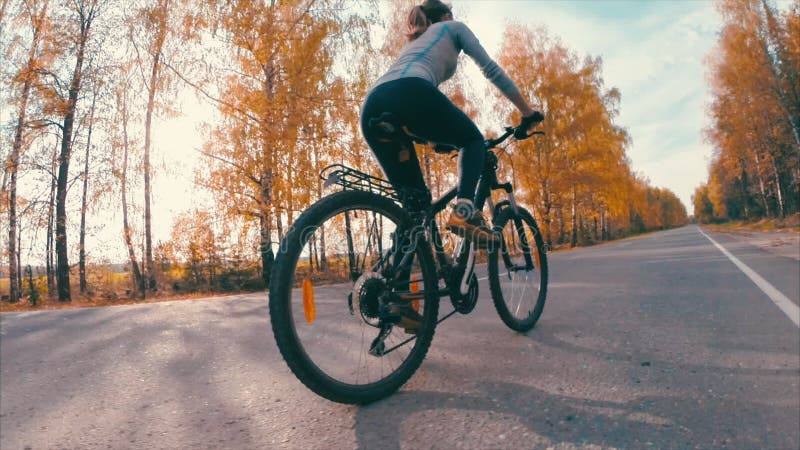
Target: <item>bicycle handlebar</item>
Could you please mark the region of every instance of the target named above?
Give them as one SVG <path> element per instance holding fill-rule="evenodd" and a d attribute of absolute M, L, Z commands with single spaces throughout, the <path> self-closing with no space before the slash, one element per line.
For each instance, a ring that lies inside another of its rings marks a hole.
<path fill-rule="evenodd" d="M 518 140 L 523 140 L 535 135 L 544 135 L 544 131 L 534 131 L 530 133 L 527 132 L 529 126 L 533 124 L 538 124 L 545 118 L 541 112 L 535 111 L 532 115 L 523 119 L 521 124 L 516 127 L 505 127 L 505 133 L 498 138 L 486 140 L 486 146 L 488 150 L 497 146 L 513 135 Z"/>

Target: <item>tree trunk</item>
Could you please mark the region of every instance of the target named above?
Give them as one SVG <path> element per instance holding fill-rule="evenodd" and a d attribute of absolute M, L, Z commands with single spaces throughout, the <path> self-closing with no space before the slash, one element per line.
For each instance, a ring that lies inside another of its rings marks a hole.
<path fill-rule="evenodd" d="M 282 242 L 284 235 L 284 233 L 282 221 L 282 216 L 279 211 L 276 211 L 276 217 L 275 217 L 278 236 L 278 242 Z"/>
<path fill-rule="evenodd" d="M 28 281 L 29 295 L 29 301 L 31 306 L 36 306 L 38 302 L 39 298 L 39 294 L 34 285 L 33 278 L 32 269 L 30 265 L 27 265 L 26 269 Z"/>
<path fill-rule="evenodd" d="M 263 211 L 260 220 L 260 248 L 262 273 L 261 275 L 264 285 L 268 288 L 270 284 L 271 273 L 274 256 L 271 249 L 270 230 L 269 225 L 270 219 L 268 211 Z"/>
<path fill-rule="evenodd" d="M 272 219 L 271 215 L 272 201 L 273 178 L 274 174 L 271 168 L 267 168 L 262 174 L 260 181 L 260 200 L 259 204 L 260 210 L 260 247 L 262 274 L 262 280 L 266 288 L 269 287 L 274 256 L 271 246 L 271 231 Z M 279 218 L 279 211 L 276 212 Z M 265 146 L 270 144 L 265 143 Z"/>
<path fill-rule="evenodd" d="M 544 228 L 544 235 L 545 243 L 552 246 L 551 227 L 552 218 L 551 217 L 552 203 L 550 197 L 550 193 L 548 189 L 548 183 L 545 178 L 542 182 L 542 199 L 543 197 L 542 206 L 542 221 Z"/>
<path fill-rule="evenodd" d="M 427 186 L 432 186 L 431 163 L 431 157 L 430 152 L 424 150 L 423 155 L 424 161 L 424 165 L 425 181 Z"/>
<path fill-rule="evenodd" d="M 17 240 L 17 250 L 16 257 L 17 275 L 18 273 L 17 280 L 17 291 L 21 297 L 22 289 L 22 274 L 21 257 L 21 253 L 18 249 L 21 249 L 22 233 L 22 229 L 18 227 Z"/>
<path fill-rule="evenodd" d="M 345 214 L 346 240 L 348 249 L 348 268 L 351 279 L 354 281 L 361 274 L 357 274 L 357 264 L 352 235 L 351 225 L 350 220 L 350 216 L 348 210 Z"/>
<path fill-rule="evenodd" d="M 766 194 L 764 182 L 761 168 L 759 155 L 757 150 L 754 150 L 754 154 L 756 166 L 756 173 L 758 180 L 760 193 L 761 197 L 765 210 L 765 216 L 770 217 L 771 216 L 770 212 L 769 205 Z"/>
<path fill-rule="evenodd" d="M 151 165 L 150 161 L 152 118 L 155 106 L 155 97 L 158 87 L 159 73 L 161 66 L 162 53 L 167 31 L 167 15 L 169 11 L 169 2 L 160 2 L 159 6 L 160 12 L 158 19 L 151 70 L 148 91 L 148 100 L 145 119 L 145 136 L 143 165 L 144 175 L 145 231 L 145 259 L 148 287 L 150 291 L 155 292 L 157 287 L 152 247 L 152 239 L 151 220 L 152 216 L 151 207 L 152 200 L 151 193 Z"/>
<path fill-rule="evenodd" d="M 17 172 L 22 142 L 22 129 L 24 125 L 26 107 L 30 89 L 30 84 L 27 79 L 24 85 L 12 150 L 9 163 L 10 179 L 8 188 L 9 194 L 9 228 L 8 235 L 9 237 L 8 248 L 10 293 L 9 302 L 14 303 L 20 299 L 20 292 L 17 288 L 17 279 L 19 275 L 16 261 L 18 252 L 17 243 L 17 233 L 16 192 Z"/>
<path fill-rule="evenodd" d="M 85 241 L 86 229 L 86 219 L 88 191 L 88 176 L 92 132 L 97 94 L 96 91 L 93 96 L 92 105 L 90 111 L 90 115 L 85 154 L 83 181 L 82 201 L 81 206 L 80 234 L 79 253 L 79 273 L 80 293 L 85 295 L 87 293 Z"/>
<path fill-rule="evenodd" d="M 326 271 L 328 268 L 328 264 L 326 250 L 325 228 L 323 223 L 318 230 L 320 242 L 320 247 L 319 262 L 321 271 Z M 318 176 L 316 179 L 316 188 L 317 200 L 322 199 L 322 181 Z M 314 151 L 314 167 L 317 172 L 319 163 L 318 156 Z"/>
<path fill-rule="evenodd" d="M 607 219 L 605 210 L 601 208 L 600 215 L 600 240 L 605 242 L 608 238 L 606 234 L 606 223 Z"/>
<path fill-rule="evenodd" d="M 780 218 L 785 218 L 785 210 L 781 184 L 778 170 L 774 158 L 773 158 L 772 162 L 772 166 L 775 180 L 776 190 L 778 202 Z"/>
<path fill-rule="evenodd" d="M 741 184 L 741 200 L 744 212 L 745 219 L 749 220 L 750 216 L 749 211 L 749 188 L 748 190 L 749 183 L 747 173 L 745 169 L 745 165 L 743 160 L 740 160 L 742 167 L 742 171 L 740 176 Z"/>
<path fill-rule="evenodd" d="M 69 88 L 69 92 L 63 119 L 62 140 L 57 183 L 56 208 L 56 248 L 57 266 L 56 270 L 59 301 L 66 302 L 71 301 L 67 235 L 66 224 L 66 207 L 68 182 L 72 145 L 72 135 L 78 100 L 81 87 L 82 71 L 86 47 L 92 22 L 96 13 L 95 5 L 91 5 L 88 10 L 84 10 L 84 5 L 79 5 L 80 27 L 80 32 L 75 66 Z"/>
<path fill-rule="evenodd" d="M 576 206 L 577 198 L 576 188 L 575 186 L 572 187 L 571 216 L 571 223 L 572 229 L 570 242 L 570 246 L 574 248 L 577 244 L 577 204 Z"/>
<path fill-rule="evenodd" d="M 315 233 L 310 237 L 309 244 L 310 248 L 309 255 L 309 259 L 311 271 L 319 271 L 319 258 L 317 246 L 317 238 Z M 315 259 L 316 261 L 316 269 L 315 266 Z"/>
<path fill-rule="evenodd" d="M 123 98 L 122 103 L 123 149 L 123 158 L 120 181 L 121 183 L 121 195 L 123 219 L 123 236 L 128 252 L 131 268 L 133 275 L 134 289 L 137 297 L 141 299 L 145 298 L 145 281 L 141 272 L 139 266 L 132 240 L 132 230 L 129 224 L 129 220 L 127 200 L 127 175 L 129 148 L 129 142 L 127 128 L 128 124 L 127 109 L 127 98 Z"/>
<path fill-rule="evenodd" d="M 320 237 L 320 244 L 321 248 L 320 253 L 320 258 L 321 270 L 325 271 L 328 267 L 327 255 L 326 255 L 325 232 L 324 225 L 319 227 Z"/>
<path fill-rule="evenodd" d="M 15 129 L 9 166 L 6 170 L 10 172 L 9 191 L 9 241 L 8 246 L 10 293 L 10 302 L 17 302 L 21 295 L 21 281 L 22 277 L 18 263 L 19 253 L 17 234 L 17 213 L 16 209 L 17 177 L 18 166 L 22 148 L 22 139 L 27 113 L 27 105 L 29 100 L 31 87 L 31 74 L 37 55 L 41 34 L 41 21 L 44 17 L 48 7 L 48 3 L 44 3 L 43 8 L 35 18 L 31 18 L 33 32 L 31 46 L 29 50 L 27 64 L 23 70 L 24 78 L 18 110 L 17 123 Z M 0 24 L 2 24 L 8 2 L 3 0 L 0 12 Z"/>
<path fill-rule="evenodd" d="M 59 144 L 59 140 L 57 139 L 52 161 L 51 164 L 51 183 L 48 207 L 47 222 L 46 255 L 46 273 L 48 289 L 48 297 L 53 298 L 56 291 L 54 251 L 54 237 L 55 215 L 55 200 L 57 187 L 55 173 L 57 161 L 57 156 Z"/>

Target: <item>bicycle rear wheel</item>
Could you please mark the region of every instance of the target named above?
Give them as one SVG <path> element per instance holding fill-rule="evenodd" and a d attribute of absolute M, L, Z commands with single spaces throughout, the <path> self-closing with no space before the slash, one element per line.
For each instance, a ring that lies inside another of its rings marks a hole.
<path fill-rule="evenodd" d="M 273 333 L 283 357 L 297 378 L 314 392 L 333 401 L 354 404 L 368 403 L 388 396 L 405 383 L 420 365 L 432 341 L 438 314 L 437 280 L 429 245 L 422 239 L 414 248 L 409 246 L 408 231 L 412 228 L 410 218 L 399 206 L 384 197 L 360 191 L 343 191 L 324 198 L 307 209 L 297 220 L 282 242 L 273 270 L 269 304 Z M 392 268 L 396 264 L 395 249 L 400 246 L 412 250 L 410 269 L 399 271 Z M 398 316 L 398 311 L 407 311 L 418 319 L 412 323 L 419 326 L 415 334 L 408 334 Z M 399 281 L 393 281 L 392 270 L 400 274 Z"/>
<path fill-rule="evenodd" d="M 496 310 L 504 323 L 514 331 L 525 332 L 532 329 L 542 314 L 547 293 L 548 269 L 546 253 L 543 240 L 533 216 L 527 210 L 518 207 L 519 215 L 515 215 L 511 207 L 504 209 L 494 221 L 495 230 L 502 230 L 502 245 L 498 248 L 490 249 L 488 265 L 490 290 Z"/>

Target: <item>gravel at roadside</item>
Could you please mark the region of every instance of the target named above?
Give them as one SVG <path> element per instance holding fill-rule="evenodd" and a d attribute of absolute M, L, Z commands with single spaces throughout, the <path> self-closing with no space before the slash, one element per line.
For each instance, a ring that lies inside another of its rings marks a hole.
<path fill-rule="evenodd" d="M 761 248 L 774 254 L 797 260 L 800 260 L 800 232 L 786 231 L 767 231 L 745 230 L 730 230 L 713 227 L 712 231 L 724 233 L 738 240 Z"/>

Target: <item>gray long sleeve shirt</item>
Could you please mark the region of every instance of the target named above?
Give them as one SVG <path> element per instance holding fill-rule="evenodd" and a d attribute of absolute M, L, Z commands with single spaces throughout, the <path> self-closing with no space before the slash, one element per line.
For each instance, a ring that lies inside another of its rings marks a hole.
<path fill-rule="evenodd" d="M 486 78 L 491 81 L 507 98 L 519 92 L 518 88 L 505 72 L 487 53 L 471 30 L 463 22 L 453 21 L 444 21 L 433 24 L 418 38 L 405 45 L 399 57 L 386 73 L 378 80 L 373 88 L 389 81 L 407 77 L 417 77 L 425 79 L 437 86 L 453 76 L 455 72 L 459 53 L 463 51 L 474 60 Z"/>

